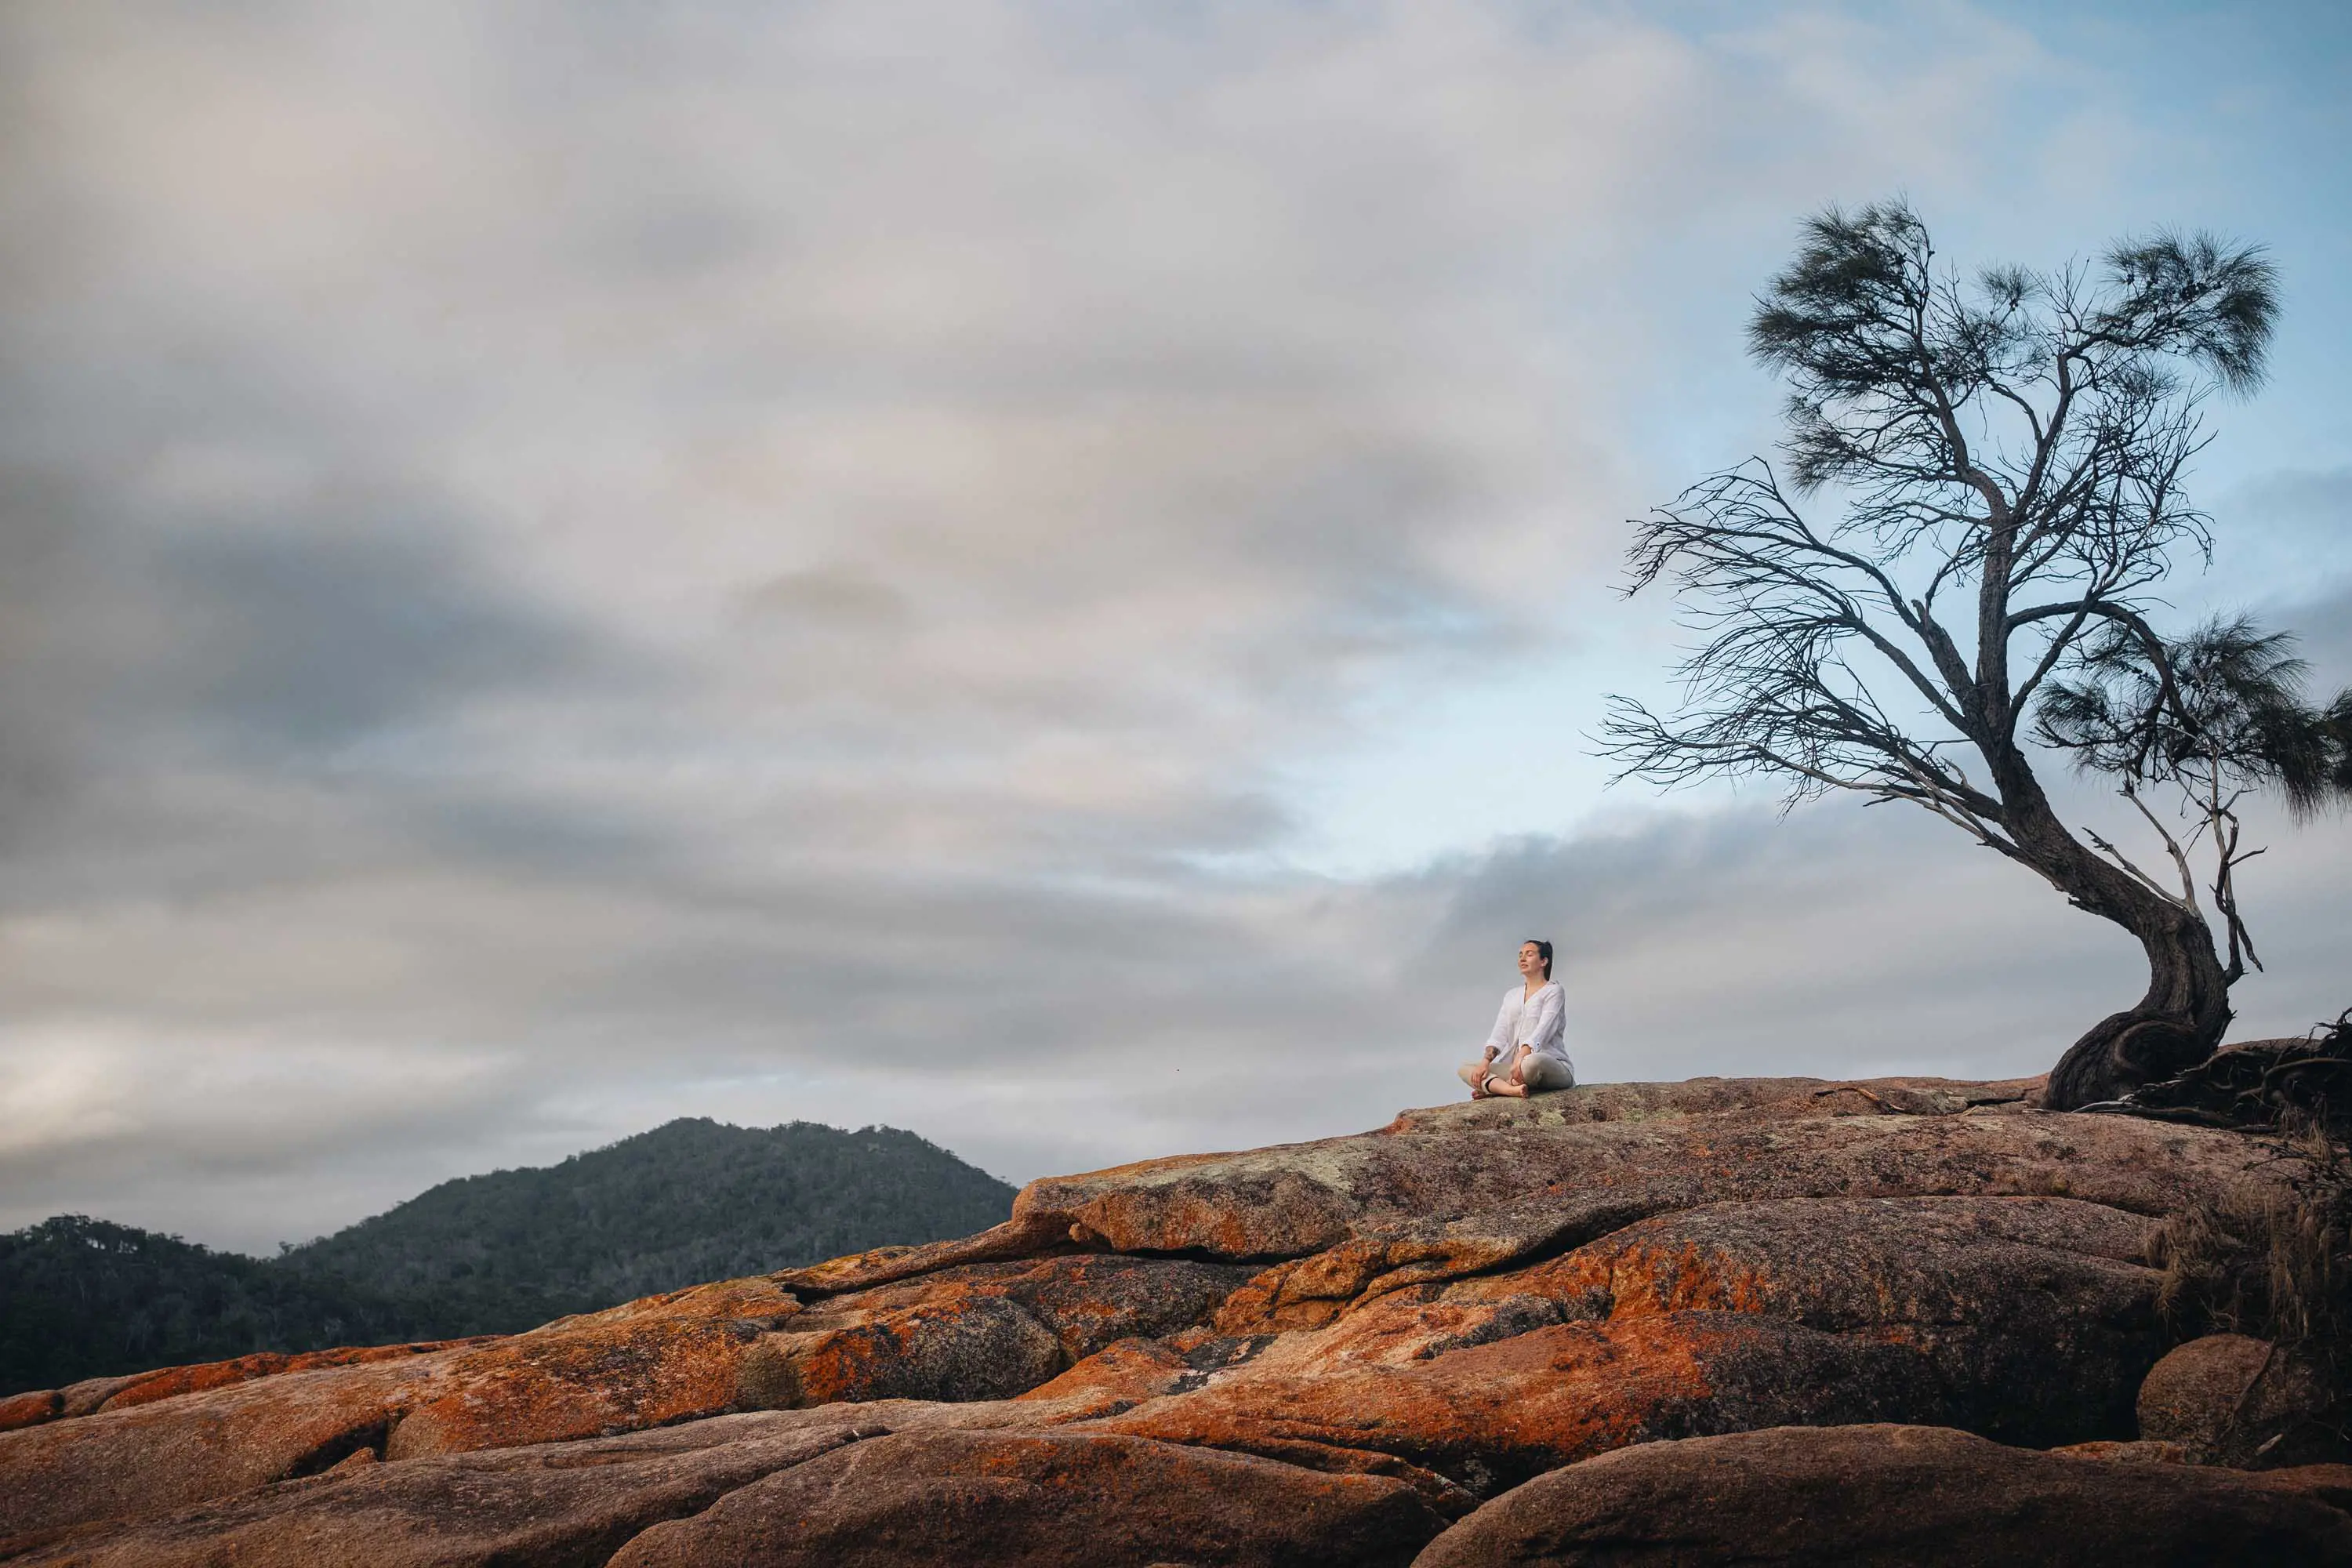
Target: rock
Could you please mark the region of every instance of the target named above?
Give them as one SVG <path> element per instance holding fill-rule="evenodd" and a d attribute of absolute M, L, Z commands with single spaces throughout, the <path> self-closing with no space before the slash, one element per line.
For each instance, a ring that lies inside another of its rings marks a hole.
<path fill-rule="evenodd" d="M 382 1452 L 388 1460 L 546 1442 L 646 1428 L 728 1410 L 735 1400 L 741 1359 L 761 1332 L 799 1311 L 797 1300 L 762 1278 L 703 1286 L 572 1318 L 449 1356 L 425 1380 L 408 1387 Z"/>
<path fill-rule="evenodd" d="M 784 1331 L 763 1336 L 742 1363 L 737 1403 L 751 1407 L 794 1408 L 836 1402 L 895 1398 L 956 1401 L 1007 1398 L 1026 1392 L 1117 1340 L 1172 1332 L 1199 1321 L 1250 1274 L 1248 1268 L 1192 1261 L 1082 1255 L 963 1267 L 831 1300 L 788 1321 Z"/>
<path fill-rule="evenodd" d="M 1605 1194 L 1567 1200 L 1547 1207 L 1484 1212 L 1457 1218 L 1367 1220 L 1353 1225 L 1350 1238 L 1319 1253 L 1266 1268 L 1233 1294 L 1219 1310 L 1215 1324 L 1223 1334 L 1243 1335 L 1322 1327 L 1356 1302 L 1393 1290 L 1493 1270 L 1520 1259 L 1557 1253 L 1646 1217 L 1654 1211 L 1643 1203 Z"/>
<path fill-rule="evenodd" d="M 2322 1499 L 2337 1476 L 2305 1489 L 2230 1471 L 2043 1455 L 1941 1427 L 1867 1426 L 1823 1428 L 1789 1427 L 1632 1447 L 1548 1474 L 1496 1499 L 1443 1533 L 1415 1561 L 1415 1568 L 1505 1568 L 1509 1565 L 1754 1563 L 1953 1566 L 2020 1563 L 2293 1568 L 2352 1563 L 2352 1517 Z"/>
<path fill-rule="evenodd" d="M 1637 1223 L 1546 1262 L 1450 1284 L 1410 1286 L 1349 1302 L 1325 1328 L 1287 1331 L 1199 1387 L 1178 1386 L 1107 1421 L 1113 1430 L 1261 1452 L 1300 1438 L 1389 1451 L 1482 1488 L 1482 1477 L 1514 1479 L 1631 1441 L 1801 1422 L 1887 1420 L 1961 1424 L 2034 1444 L 2131 1434 L 2133 1394 L 2161 1348 L 2153 1307 L 2158 1274 L 2133 1261 L 2151 1222 L 2118 1210 L 2069 1199 L 1958 1197 L 1914 1199 L 1809 1199 L 1708 1206 Z M 1263 1275 L 1218 1314 L 1222 1331 L 1269 1292 Z"/>
<path fill-rule="evenodd" d="M 1156 1340 L 1139 1339 L 1119 1340 L 1045 1383 L 1020 1395 L 1020 1400 L 1083 1403 L 1086 1415 L 1097 1416 L 1119 1414 L 1146 1399 L 1202 1385 L 1207 1374 L 1171 1346 Z"/>
<path fill-rule="evenodd" d="M 1736 1079 L 1704 1077 L 1670 1083 L 1596 1084 L 1522 1100 L 1504 1098 L 1403 1111 L 1383 1131 L 1567 1125 L 1596 1121 L 1633 1121 L 1737 1112 L 1785 1118 L 1862 1114 L 1954 1115 L 1974 1109 L 2023 1108 L 2034 1103 L 2043 1082 L 2038 1078 L 1990 1082 L 1921 1078 L 1830 1081 L 1809 1078 Z"/>
<path fill-rule="evenodd" d="M 436 1342 L 413 1342 L 383 1346 L 338 1348 L 305 1352 L 285 1353 L 266 1352 L 205 1363 L 164 1369 L 111 1381 L 118 1384 L 95 1409 L 115 1410 L 289 1372 L 393 1361 L 454 1349 L 466 1349 L 494 1342 L 502 1336 L 484 1335 Z"/>
<path fill-rule="evenodd" d="M 934 1431 L 877 1438 L 830 1453 L 732 1492 L 701 1514 L 651 1528 L 619 1552 L 610 1568 L 911 1568 L 919 1564 L 991 1564 L 992 1568 L 1099 1568 L 1099 1564 L 1215 1563 L 1246 1567 L 1402 1564 L 1446 1522 L 1406 1480 L 1379 1475 L 1327 1473 L 1265 1459 L 1125 1437 Z"/>
<path fill-rule="evenodd" d="M 2098 1205 L 2057 1198 L 1943 1197 L 1899 1199 L 1806 1199 L 1704 1206 L 1634 1225 L 1536 1269 L 1485 1279 L 1448 1291 L 1448 1300 L 1604 1300 L 1612 1320 L 1639 1312 L 1696 1310 L 1755 1312 L 1831 1332 L 1865 1334 L 1904 1346 L 1922 1358 L 1941 1390 L 1936 1407 L 1911 1415 L 2036 1447 L 2090 1435 L 2130 1436 L 2134 1392 L 2162 1348 L 2154 1305 L 2159 1275 L 2139 1262 L 2152 1221 Z"/>
<path fill-rule="evenodd" d="M 116 1395 L 154 1373 L 135 1373 L 92 1378 L 75 1383 L 59 1391 L 59 1415 L 67 1417 L 76 1417 L 92 1414 L 102 1408 Z M 180 1369 L 165 1369 L 167 1373 Z"/>
<path fill-rule="evenodd" d="M 23 1393 L 0 1400 L 0 1433 L 45 1423 L 63 1415 L 64 1403 L 62 1393 L 55 1390 L 41 1390 Z"/>
<path fill-rule="evenodd" d="M 1066 1363 L 1061 1347 L 1050 1331 L 1017 1303 L 1001 1296 L 950 1300 L 861 1314 L 856 1322 L 809 1331 L 782 1331 L 762 1336 L 738 1369 L 737 1403 L 759 1408 L 793 1409 L 851 1401 L 898 1398 L 960 1401 L 1004 1400 L 1053 1377 Z"/>
<path fill-rule="evenodd" d="M 382 1444 L 400 1389 L 417 1369 L 415 1363 L 331 1369 L 267 1378 L 171 1400 L 0 1433 L 0 1543 L 89 1521 L 150 1516 L 323 1469 L 360 1447 Z"/>
<path fill-rule="evenodd" d="M 1254 1273 L 1248 1267 L 1180 1259 L 1146 1258 L 1108 1255 L 1076 1255 L 950 1268 L 923 1278 L 828 1300 L 794 1320 L 793 1328 L 829 1325 L 841 1319 L 908 1308 L 938 1306 L 965 1300 L 1005 1299 L 1016 1303 L 1045 1325 L 1069 1360 L 1083 1359 L 1118 1339 L 1171 1332 L 1201 1321 Z"/>
<path fill-rule="evenodd" d="M 769 1276 L 778 1287 L 804 1299 L 843 1294 L 972 1264 L 1036 1257 L 1056 1250 L 1075 1250 L 1066 1235 L 1066 1226 L 1051 1222 L 1015 1219 L 971 1237 L 915 1246 L 889 1246 Z"/>
<path fill-rule="evenodd" d="M 798 1310 L 795 1300 L 762 1278 L 681 1290 L 469 1347 L 283 1373 L 0 1434 L 0 1540 L 101 1519 L 144 1517 L 325 1469 L 362 1447 L 394 1459 L 604 1435 L 723 1412 L 734 1397 L 741 1355 L 765 1329 Z"/>
<path fill-rule="evenodd" d="M 1247 1452 L 1289 1455 L 1298 1444 L 1381 1451 L 1445 1476 L 1477 1494 L 1632 1442 L 1793 1422 L 1835 1424 L 1894 1418 L 1940 1407 L 1941 1394 L 1923 1360 L 1906 1348 L 1860 1336 L 1832 1335 L 1769 1318 L 1723 1312 L 1664 1312 L 1617 1321 L 1557 1323 L 1402 1363 L 1348 1361 L 1307 1366 L 1283 1346 L 1195 1391 L 1148 1401 L 1123 1414 L 1072 1426 Z"/>
<path fill-rule="evenodd" d="M 18 1560 L 28 1568 L 313 1568 L 331 1563 L 367 1563 L 372 1568 L 519 1568 L 522 1565 L 598 1564 L 650 1525 L 698 1511 L 728 1491 L 877 1431 L 844 1421 L 813 1427 L 765 1414 L 725 1417 L 622 1436 L 334 1469 L 315 1477 L 268 1486 L 233 1500 L 105 1532 L 86 1532 Z"/>
<path fill-rule="evenodd" d="M 1185 1157 L 1033 1183 L 1016 1199 L 1014 1222 L 1048 1234 L 1076 1226 L 1117 1250 L 1275 1259 L 1318 1253 L 1396 1224 L 1553 1206 L 1601 1196 L 1652 1215 L 1711 1203 L 1795 1197 L 2028 1194 L 2072 1196 L 2143 1215 L 2165 1214 L 2192 1198 L 2243 1185 L 2284 1187 L 2285 1176 L 2263 1163 L 2264 1152 L 2239 1134 L 2138 1121 L 2005 1110 L 1945 1116 L 1795 1114 L 1796 1102 L 1769 1100 L 1754 1110 L 1592 1121 L 1567 1121 L 1582 1089 L 1536 1098 L 1533 1111 L 1495 1112 L 1483 1101 L 1418 1113 L 1378 1132 L 1233 1154 Z M 1492 1123 L 1495 1115 L 1563 1119 Z"/>
<path fill-rule="evenodd" d="M 2158 1362 L 2138 1391 L 2137 1415 L 2142 1436 L 2178 1444 L 2198 1463 L 2248 1467 L 2293 1466 L 2344 1461 L 2352 1454 L 2332 1417 L 2335 1403 L 2322 1372 L 2306 1358 L 2275 1349 L 2269 1342 L 2231 1334 L 2216 1334 L 2181 1344 Z"/>
<path fill-rule="evenodd" d="M 2088 1472 L 2189 1473 L 2160 1435 L 2130 1446 L 2134 1399 L 2164 1347 L 2144 1251 L 2159 1218 L 2194 1202 L 2263 1202 L 2295 1179 L 2295 1163 L 2240 1135 L 2124 1118 L 2059 1117 L 2030 1109 L 2032 1084 L 1779 1079 L 1613 1086 L 1408 1112 L 1381 1131 L 1276 1149 L 1155 1162 L 1031 1184 L 1012 1222 L 973 1237 L 674 1292 L 490 1342 L 239 1359 L 22 1396 L 1 1407 L 0 1552 L 43 1550 L 55 1561 L 204 1563 L 347 1560 L 370 1531 L 388 1544 L 366 1562 L 721 1562 L 989 1560 L 1016 1539 L 1030 1562 L 1396 1562 L 1482 1497 L 1617 1449 L 1788 1426 L 1933 1425 L 2075 1452 L 2031 1458 Z M 2238 1478 L 2319 1507 L 2352 1496 L 2342 1476 L 2301 1468 Z"/>

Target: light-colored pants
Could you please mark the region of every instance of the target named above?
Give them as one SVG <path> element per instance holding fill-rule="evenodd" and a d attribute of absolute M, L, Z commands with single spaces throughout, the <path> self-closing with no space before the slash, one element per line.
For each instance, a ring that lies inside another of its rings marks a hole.
<path fill-rule="evenodd" d="M 1531 1092 L 1570 1089 L 1576 1085 L 1572 1068 L 1565 1060 L 1538 1052 L 1529 1054 L 1521 1073 L 1521 1080 Z M 1488 1075 L 1508 1079 L 1512 1057 L 1499 1056 L 1490 1064 L 1479 1060 L 1464 1064 L 1458 1069 L 1458 1075 L 1465 1083 L 1475 1089 Z"/>

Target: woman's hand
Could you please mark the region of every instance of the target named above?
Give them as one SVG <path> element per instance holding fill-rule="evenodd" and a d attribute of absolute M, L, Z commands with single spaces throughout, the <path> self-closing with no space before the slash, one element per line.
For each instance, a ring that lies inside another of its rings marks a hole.
<path fill-rule="evenodd" d="M 1524 1044 L 1518 1047 L 1510 1072 L 1510 1081 L 1516 1084 L 1524 1082 L 1523 1070 L 1525 1063 L 1533 1053 L 1532 1047 Z"/>

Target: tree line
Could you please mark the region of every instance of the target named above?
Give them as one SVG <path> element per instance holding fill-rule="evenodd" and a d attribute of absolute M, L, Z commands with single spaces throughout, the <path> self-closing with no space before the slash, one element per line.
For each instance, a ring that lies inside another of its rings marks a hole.
<path fill-rule="evenodd" d="M 506 1171 L 445 1183 L 383 1215 L 262 1260 L 84 1216 L 63 1215 L 0 1237 L 0 1393 L 259 1352 L 517 1331 L 559 1317 L 696 1283 L 795 1267 L 871 1247 L 966 1235 L 1007 1218 L 1014 1189 L 909 1132 L 883 1127 L 850 1131 L 803 1122 L 760 1130 L 687 1119 L 546 1168 Z"/>

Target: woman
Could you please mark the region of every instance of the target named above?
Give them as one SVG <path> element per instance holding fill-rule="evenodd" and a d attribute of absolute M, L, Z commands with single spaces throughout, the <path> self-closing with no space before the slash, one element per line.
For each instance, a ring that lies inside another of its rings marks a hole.
<path fill-rule="evenodd" d="M 1524 1098 L 1535 1090 L 1572 1089 L 1575 1081 L 1572 1065 L 1564 1051 L 1564 993 L 1551 979 L 1553 947 L 1549 942 L 1532 939 L 1522 944 L 1517 960 L 1523 984 L 1508 990 L 1480 1061 L 1463 1065 L 1457 1074 L 1470 1086 L 1473 1099 L 1504 1096 Z"/>

